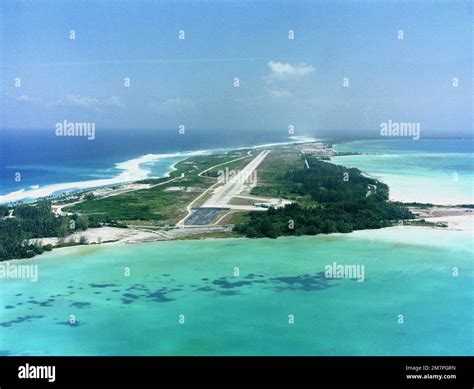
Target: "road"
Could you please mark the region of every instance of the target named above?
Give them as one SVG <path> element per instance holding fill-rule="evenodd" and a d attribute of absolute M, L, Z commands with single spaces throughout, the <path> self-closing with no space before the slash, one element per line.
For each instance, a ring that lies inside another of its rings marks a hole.
<path fill-rule="evenodd" d="M 186 209 L 187 213 L 185 217 L 180 220 L 176 225 L 181 227 L 185 225 L 185 221 L 193 212 L 193 207 L 196 202 L 202 197 L 206 195 L 209 191 L 213 190 L 219 183 L 217 182 L 207 189 L 197 197 L 190 203 L 187 205 Z M 242 157 L 229 161 L 224 162 L 210 167 L 202 171 L 197 175 L 201 177 L 202 177 L 205 172 L 215 169 L 217 167 L 221 166 L 240 160 L 247 158 L 252 155 L 251 151 L 248 151 L 246 156 Z"/>
<path fill-rule="evenodd" d="M 269 150 L 264 150 L 259 154 L 240 171 L 223 185 L 217 188 L 214 193 L 202 206 L 202 208 L 226 208 L 232 198 L 244 190 L 250 178 L 253 173 L 269 153 Z"/>

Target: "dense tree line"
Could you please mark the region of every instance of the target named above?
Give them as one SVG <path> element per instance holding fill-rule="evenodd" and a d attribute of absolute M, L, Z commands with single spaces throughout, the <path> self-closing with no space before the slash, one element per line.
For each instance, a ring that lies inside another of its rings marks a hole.
<path fill-rule="evenodd" d="M 51 209 L 51 202 L 43 200 L 31 205 L 26 204 L 18 205 L 13 207 L 1 206 L 0 211 L 2 218 L 0 221 L 0 261 L 15 258 L 28 258 L 45 251 L 53 249 L 51 245 L 42 246 L 38 244 L 32 244 L 28 242 L 31 239 L 51 237 L 57 237 L 64 238 L 76 231 L 83 231 L 90 227 L 99 227 L 106 223 L 115 226 L 121 226 L 121 225 L 101 215 L 93 215 L 89 216 L 83 215 L 59 216 L 54 215 Z M 72 244 L 64 242 L 64 245 Z M 10 215 L 14 217 L 7 217 Z"/>
<path fill-rule="evenodd" d="M 266 212 L 252 212 L 247 222 L 235 226 L 235 230 L 249 237 L 268 237 L 275 238 L 282 235 L 312 235 L 337 232 L 346 233 L 356 230 L 384 228 L 399 220 L 413 218 L 411 212 L 405 207 L 387 201 L 389 190 L 388 186 L 372 178 L 365 176 L 357 169 L 349 169 L 311 158 L 308 161 L 310 168 L 281 173 L 281 180 L 285 183 L 287 192 L 302 196 L 309 195 L 313 202 L 311 205 L 301 206 L 297 204 L 292 204 L 279 209 L 271 209 Z"/>
<path fill-rule="evenodd" d="M 365 176 L 357 168 L 347 168 L 318 160 L 314 158 L 307 158 L 310 169 L 300 169 L 282 173 L 281 178 L 288 183 L 289 189 L 292 192 L 299 195 L 310 195 L 312 200 L 319 203 L 331 203 L 343 201 L 351 201 L 355 199 L 362 199 L 366 197 L 368 190 L 368 185 L 375 185 L 376 189 L 375 196 L 381 200 L 388 200 L 389 189 L 387 185 L 375 179 Z"/>

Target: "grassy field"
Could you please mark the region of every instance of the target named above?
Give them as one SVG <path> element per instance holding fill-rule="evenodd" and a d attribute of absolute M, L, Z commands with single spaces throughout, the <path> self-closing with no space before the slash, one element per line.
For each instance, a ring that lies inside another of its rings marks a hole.
<path fill-rule="evenodd" d="M 250 218 L 250 214 L 249 210 L 244 212 L 235 212 L 229 213 L 224 219 L 223 218 L 219 224 L 238 224 L 247 222 Z"/>
<path fill-rule="evenodd" d="M 223 172 L 225 174 L 226 168 L 228 171 L 235 170 L 239 170 L 249 162 L 254 157 L 249 155 L 245 158 L 237 161 L 226 163 L 225 165 L 216 167 L 216 168 L 210 170 L 203 174 L 203 176 L 212 177 L 218 177 L 219 174 Z M 245 157 L 246 152 L 241 156 Z"/>
<path fill-rule="evenodd" d="M 198 176 L 201 172 L 213 166 L 247 156 L 245 149 L 218 154 L 191 157 L 176 164 L 175 169 L 167 178 L 144 180 L 140 182 L 156 185 L 176 177 L 175 181 L 156 186 L 149 189 L 144 189 L 109 197 L 100 199 L 91 199 L 70 207 L 66 207 L 64 211 L 73 211 L 85 214 L 102 213 L 113 219 L 129 224 L 137 225 L 158 226 L 173 225 L 186 215 L 186 206 L 204 191 L 217 181 L 216 177 Z M 247 163 L 251 157 L 229 163 L 229 169 L 240 169 Z M 182 190 L 165 190 L 171 187 L 180 187 Z M 212 170 L 217 172 L 228 165 L 224 165 Z M 184 177 L 180 177 L 184 173 Z"/>
<path fill-rule="evenodd" d="M 305 163 L 300 152 L 292 148 L 279 148 L 273 150 L 265 159 L 259 167 L 257 177 L 257 186 L 251 190 L 251 195 L 276 198 L 280 197 L 286 199 L 295 200 L 302 204 L 311 203 L 309 196 L 297 196 L 292 190 L 295 184 L 284 179 L 284 174 L 289 171 L 305 169 Z"/>
<path fill-rule="evenodd" d="M 175 170 L 170 173 L 169 177 L 143 180 L 139 182 L 157 185 L 149 189 L 143 189 L 104 198 L 90 199 L 64 209 L 66 211 L 79 212 L 83 214 L 101 213 L 113 219 L 129 225 L 140 226 L 152 228 L 156 227 L 173 226 L 187 214 L 186 206 L 217 181 L 218 174 L 226 170 L 241 170 L 255 155 L 255 151 L 251 157 L 247 155 L 248 150 L 237 150 L 224 153 L 202 156 L 194 156 L 175 164 Z M 301 155 L 298 151 L 292 148 L 283 147 L 273 149 L 258 168 L 257 175 L 257 186 L 252 189 L 251 195 L 267 197 L 279 197 L 295 200 L 302 204 L 310 202 L 309 198 L 296 195 L 291 189 L 290 183 L 281 178 L 287 171 L 304 169 L 305 165 Z M 233 223 L 241 223 L 248 219 L 248 212 L 234 212 L 225 217 L 220 224 Z M 208 193 L 193 205 L 198 207 L 212 194 Z M 250 200 L 243 200 L 235 199 L 238 203 L 247 204 Z M 223 164 L 207 171 L 207 169 L 219 164 Z M 203 176 L 198 175 L 206 170 Z M 243 158 L 237 161 L 232 161 L 238 158 Z M 171 179 L 175 181 L 164 183 Z"/>

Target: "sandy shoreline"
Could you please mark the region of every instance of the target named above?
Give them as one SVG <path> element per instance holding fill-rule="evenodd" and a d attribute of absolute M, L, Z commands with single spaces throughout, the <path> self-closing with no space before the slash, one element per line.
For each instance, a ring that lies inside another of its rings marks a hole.
<path fill-rule="evenodd" d="M 408 207 L 412 213 L 416 215 L 417 219 L 423 219 L 428 222 L 435 223 L 439 223 L 447 225 L 447 229 L 462 231 L 473 231 L 474 213 L 474 209 L 462 207 L 438 206 L 433 206 L 428 208 L 418 207 Z"/>
<path fill-rule="evenodd" d="M 188 228 L 178 228 L 160 231 L 145 230 L 133 228 L 121 228 L 104 226 L 100 228 L 91 228 L 85 231 L 77 232 L 67 237 L 65 241 L 75 240 L 77 243 L 82 236 L 86 239 L 87 243 L 82 246 L 124 243 L 134 244 L 139 243 L 166 241 L 175 241 L 180 238 L 192 235 L 216 232 L 231 231 L 230 227 L 210 227 Z M 421 208 L 410 207 L 410 210 L 417 215 L 417 219 L 424 219 L 426 222 L 444 224 L 448 227 L 424 226 L 404 226 L 404 228 L 429 229 L 437 229 L 461 232 L 471 234 L 474 232 L 474 210 L 467 208 L 441 207 Z M 48 244 L 57 245 L 60 239 L 55 237 L 51 238 L 34 239 L 29 241 L 40 243 L 44 245 Z M 204 241 L 220 239 L 239 239 L 234 237 L 210 237 L 199 238 Z M 326 234 L 329 235 L 351 235 L 358 232 L 368 230 L 358 230 L 348 234 Z M 59 249 L 71 247 L 70 245 L 65 247 L 54 247 L 55 251 Z M 11 259 L 11 261 L 22 260 L 20 259 Z M 242 236 L 240 239 L 249 239 Z"/>
<path fill-rule="evenodd" d="M 468 215 L 446 216 L 428 218 L 425 220 L 435 223 L 442 223 L 448 226 L 446 229 L 455 231 L 466 232 L 474 232 L 474 217 L 473 213 Z"/>
<path fill-rule="evenodd" d="M 60 241 L 70 242 L 72 241 L 79 242 L 81 238 L 86 239 L 86 243 L 82 245 L 84 246 L 95 244 L 122 243 L 138 243 L 158 241 L 164 241 L 177 240 L 184 237 L 201 234 L 217 232 L 224 232 L 232 230 L 229 226 L 202 227 L 190 228 L 175 228 L 167 230 L 148 230 L 136 228 L 122 228 L 105 226 L 98 228 L 90 228 L 84 231 L 79 231 L 64 238 L 53 237 L 33 239 L 29 240 L 29 244 L 38 244 L 45 245 L 49 244 L 57 246 Z M 202 239 L 217 239 L 213 237 Z M 54 247 L 57 249 L 62 247 Z"/>
<path fill-rule="evenodd" d="M 215 237 L 210 234 L 217 232 L 226 232 L 231 231 L 231 226 L 221 226 L 190 228 L 153 229 L 131 226 L 124 228 L 105 226 L 100 228 L 90 228 L 84 231 L 78 231 L 64 238 L 53 237 L 28 240 L 31 244 L 51 245 L 56 249 L 72 246 L 57 246 L 66 243 L 78 245 L 81 239 L 84 240 L 82 246 L 116 243 L 138 243 L 176 240 L 193 235 L 204 235 L 199 240 L 218 239 L 227 239 L 223 237 Z M 414 206 L 407 207 L 416 215 L 416 220 L 424 220 L 430 223 L 435 223 L 438 225 L 406 225 L 407 228 L 433 228 L 466 232 L 472 232 L 474 223 L 474 209 L 444 205 L 435 205 L 430 207 Z M 149 189 L 152 185 L 133 182 L 121 185 L 119 189 L 103 188 L 97 189 L 95 194 L 100 197 L 106 197 L 141 189 Z M 173 163 L 167 177 L 175 169 L 178 162 Z M 60 213 L 63 207 L 73 205 L 71 203 L 57 206 Z M 177 180 L 181 177 L 177 177 L 169 181 Z M 209 233 L 209 237 L 204 236 Z"/>

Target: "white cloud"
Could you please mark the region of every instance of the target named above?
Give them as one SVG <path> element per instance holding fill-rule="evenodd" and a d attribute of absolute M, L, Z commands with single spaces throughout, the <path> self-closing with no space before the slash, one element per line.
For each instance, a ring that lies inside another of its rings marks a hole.
<path fill-rule="evenodd" d="M 123 108 L 126 106 L 120 101 L 120 97 L 118 96 L 111 96 L 109 99 L 104 102 L 104 105 L 107 105 L 115 107 Z"/>
<path fill-rule="evenodd" d="M 16 96 L 16 101 L 19 102 L 34 103 L 38 103 L 42 100 L 41 99 L 37 97 L 33 97 L 28 95 L 22 95 L 17 97 Z"/>
<path fill-rule="evenodd" d="M 291 97 L 292 95 L 290 91 L 282 89 L 269 89 L 268 91 L 271 96 L 273 97 L 280 98 L 284 98 Z"/>
<path fill-rule="evenodd" d="M 104 107 L 109 107 L 124 108 L 125 106 L 120 100 L 120 96 L 112 96 L 109 98 L 99 98 L 87 96 L 79 95 L 68 95 L 61 100 L 55 100 L 45 103 L 45 106 L 49 107 L 60 106 L 72 106 L 87 109 L 98 110 Z"/>
<path fill-rule="evenodd" d="M 156 110 L 157 112 L 165 114 L 171 114 L 180 112 L 185 111 L 193 110 L 195 106 L 194 102 L 189 99 L 185 98 L 178 97 L 174 97 L 165 100 L 156 102 L 156 101 L 151 103 L 152 108 Z"/>
<path fill-rule="evenodd" d="M 313 66 L 303 63 L 292 65 L 294 64 L 271 61 L 270 60 L 267 64 L 270 70 L 270 75 L 266 78 L 272 80 L 283 80 L 298 79 L 303 77 L 315 71 L 316 70 Z"/>
<path fill-rule="evenodd" d="M 67 105 L 72 105 L 84 108 L 93 108 L 97 109 L 99 105 L 99 101 L 97 98 L 85 96 L 75 95 L 67 95 L 64 101 Z"/>

